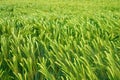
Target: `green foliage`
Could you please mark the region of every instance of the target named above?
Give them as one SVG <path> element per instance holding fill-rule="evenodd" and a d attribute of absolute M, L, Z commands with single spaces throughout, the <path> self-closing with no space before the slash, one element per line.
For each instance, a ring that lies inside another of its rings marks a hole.
<path fill-rule="evenodd" d="M 119 7 L 120 1 L 118 0 L 107 0 L 103 2 L 102 0 L 71 0 L 44 0 L 46 1 L 40 0 L 33 0 L 35 1 L 29 0 L 20 1 L 14 0 L 0 0 L 0 58 L 0 80 L 119 80 L 120 78 L 119 73 L 120 75 L 120 13 L 120 5 Z"/>

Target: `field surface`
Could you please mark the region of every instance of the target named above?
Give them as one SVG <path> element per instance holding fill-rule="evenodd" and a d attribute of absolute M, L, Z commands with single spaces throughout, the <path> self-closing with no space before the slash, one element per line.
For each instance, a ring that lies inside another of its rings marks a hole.
<path fill-rule="evenodd" d="M 120 80 L 120 0 L 0 0 L 0 80 Z"/>

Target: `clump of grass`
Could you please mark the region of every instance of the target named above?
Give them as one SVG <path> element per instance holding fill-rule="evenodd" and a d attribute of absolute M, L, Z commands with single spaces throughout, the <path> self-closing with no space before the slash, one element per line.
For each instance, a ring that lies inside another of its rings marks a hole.
<path fill-rule="evenodd" d="M 25 3 L 17 1 L 13 2 L 11 6 L 9 2 L 3 5 L 4 1 L 1 1 L 2 6 L 0 6 L 0 36 L 1 34 L 0 41 L 0 79 L 3 80 L 109 80 L 119 80 L 120 68 L 120 29 L 120 17 L 118 8 L 120 7 L 118 4 L 117 9 L 114 4 L 119 3 L 116 1 L 108 6 L 99 1 L 92 1 L 82 1 L 79 3 L 77 3 L 81 1 L 76 1 L 74 2 L 65 0 L 65 2 L 54 2 L 47 1 L 51 3 L 49 4 L 43 0 L 43 4 L 39 4 L 33 1 L 25 1 Z M 112 10 L 115 7 L 117 10 L 108 11 L 110 6 Z M 10 10 L 8 12 L 8 5 Z M 93 12 L 97 10 L 96 14 Z M 108 4 L 108 1 L 104 2 Z M 87 3 L 91 3 L 88 6 Z M 80 8 L 81 5 L 84 8 Z M 72 9 L 75 12 L 71 12 Z M 30 10 L 32 7 L 33 11 Z M 107 12 L 105 11 L 107 7 Z M 102 11 L 104 13 L 99 13 Z M 69 5 L 67 6 L 67 2 Z M 13 14 L 12 15 L 7 14 Z"/>

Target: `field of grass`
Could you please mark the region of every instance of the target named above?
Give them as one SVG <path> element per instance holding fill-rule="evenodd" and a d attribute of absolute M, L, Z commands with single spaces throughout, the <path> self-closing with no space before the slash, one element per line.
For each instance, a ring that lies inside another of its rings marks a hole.
<path fill-rule="evenodd" d="M 120 0 L 21 0 L 0 0 L 0 80 L 120 80 Z"/>

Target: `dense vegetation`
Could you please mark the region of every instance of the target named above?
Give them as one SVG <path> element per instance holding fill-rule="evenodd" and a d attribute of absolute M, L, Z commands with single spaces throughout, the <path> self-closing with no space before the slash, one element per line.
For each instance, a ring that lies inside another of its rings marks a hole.
<path fill-rule="evenodd" d="M 17 0 L 0 0 L 0 58 L 0 80 L 120 80 L 120 0 L 44 0 L 34 0 L 36 1 L 28 0 L 19 1 Z"/>

